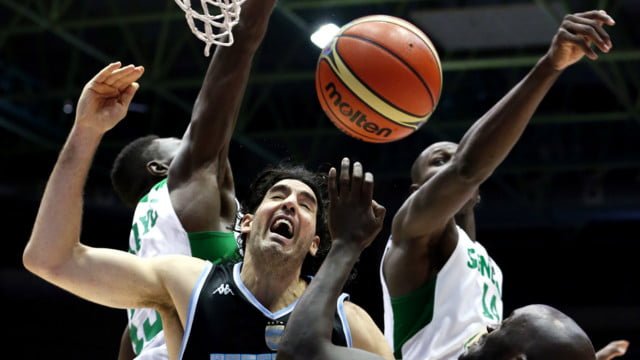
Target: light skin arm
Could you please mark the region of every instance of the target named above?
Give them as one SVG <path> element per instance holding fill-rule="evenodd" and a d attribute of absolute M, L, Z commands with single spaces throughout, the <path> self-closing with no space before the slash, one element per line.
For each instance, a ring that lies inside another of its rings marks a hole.
<path fill-rule="evenodd" d="M 591 47 L 593 43 L 600 51 L 608 52 L 612 44 L 603 26 L 614 24 L 613 20 L 603 11 L 590 11 L 565 17 L 547 52 L 524 78 L 466 132 L 451 159 L 440 168 L 438 172 L 417 188 L 401 207 L 393 219 L 392 234 L 395 246 L 386 258 L 384 270 L 392 296 L 403 295 L 417 288 L 433 277 L 441 264 L 446 261 L 458 242 L 453 217 L 474 196 L 480 184 L 486 180 L 507 156 L 522 134 L 539 104 L 563 70 L 586 56 L 594 61 L 598 56 Z"/>
<path fill-rule="evenodd" d="M 300 299 L 287 325 L 284 337 L 279 347 L 278 359 L 393 359 L 393 355 L 382 334 L 368 314 L 352 303 L 345 302 L 345 310 L 352 333 L 354 348 L 348 348 L 334 345 L 331 341 L 332 326 L 336 307 L 336 301 L 352 268 L 363 250 L 371 243 L 382 228 L 385 209 L 372 200 L 373 188 L 373 175 L 369 173 L 363 174 L 362 165 L 356 162 L 350 175 L 350 161 L 344 158 L 341 165 L 340 186 L 338 190 L 336 169 L 332 168 L 329 173 L 330 225 L 331 235 L 333 239 L 332 247 L 318 272 Z"/>
<path fill-rule="evenodd" d="M 174 207 L 186 231 L 228 231 L 227 226 L 233 225 L 236 213 L 235 194 L 231 169 L 228 160 L 228 150 L 248 81 L 253 58 L 266 33 L 269 19 L 275 5 L 276 0 L 247 0 L 243 5 L 239 23 L 233 29 L 234 43 L 231 47 L 218 46 L 212 57 L 201 88 L 194 105 L 190 124 L 183 137 L 181 146 L 169 169 L 168 183 Z"/>
<path fill-rule="evenodd" d="M 107 66 L 86 84 L 78 102 L 76 119 L 47 183 L 35 221 L 30 239 L 24 251 L 23 262 L 26 268 L 47 281 L 88 300 L 111 307 L 139 307 L 152 295 L 158 295 L 162 292 L 158 275 L 149 264 L 129 253 L 111 249 L 93 248 L 80 243 L 84 187 L 93 158 L 103 135 L 122 120 L 138 87 L 137 81 L 143 73 L 144 68 L 131 66 L 121 67 L 120 63 L 114 63 Z"/>

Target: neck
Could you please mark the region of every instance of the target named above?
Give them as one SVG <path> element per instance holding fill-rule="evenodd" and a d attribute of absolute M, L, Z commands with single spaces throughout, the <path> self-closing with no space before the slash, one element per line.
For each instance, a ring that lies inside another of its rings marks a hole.
<path fill-rule="evenodd" d="M 287 306 L 296 300 L 301 296 L 307 285 L 305 281 L 300 278 L 300 267 L 295 271 L 290 271 L 290 267 L 280 264 L 277 266 L 269 266 L 271 262 L 257 261 L 250 256 L 250 254 L 245 254 L 245 258 L 243 264 L 240 274 L 244 284 L 260 303 L 272 312 L 275 312 Z M 258 264 L 265 264 L 261 266 Z"/>
<path fill-rule="evenodd" d="M 455 215 L 455 220 L 457 225 L 461 227 L 467 234 L 472 241 L 476 241 L 476 232 L 475 219 L 473 207 L 467 207 L 462 210 Z"/>

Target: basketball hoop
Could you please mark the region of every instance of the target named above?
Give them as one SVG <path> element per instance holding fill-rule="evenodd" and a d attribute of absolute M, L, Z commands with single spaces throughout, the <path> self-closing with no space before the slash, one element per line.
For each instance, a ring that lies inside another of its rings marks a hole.
<path fill-rule="evenodd" d="M 213 44 L 221 46 L 231 46 L 234 41 L 232 32 L 232 28 L 238 23 L 240 17 L 241 7 L 245 0 L 200 0 L 202 11 L 201 13 L 191 7 L 191 0 L 174 0 L 185 13 L 187 22 L 191 30 L 196 37 L 206 43 L 204 53 L 208 58 L 210 48 Z M 210 8 L 216 10 L 218 13 L 211 14 Z M 198 27 L 201 26 L 202 30 Z"/>

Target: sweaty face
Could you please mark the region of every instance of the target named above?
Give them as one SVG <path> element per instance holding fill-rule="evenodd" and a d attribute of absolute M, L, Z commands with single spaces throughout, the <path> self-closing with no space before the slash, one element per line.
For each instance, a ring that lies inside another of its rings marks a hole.
<path fill-rule="evenodd" d="M 315 254 L 320 239 L 316 234 L 316 215 L 318 208 L 317 198 L 311 188 L 299 180 L 285 179 L 278 182 L 271 187 L 252 216 L 246 217 L 243 221 L 242 231 L 248 233 L 247 251 L 251 252 L 254 257 L 267 256 L 273 256 L 272 260 L 284 260 L 302 263 L 307 253 Z"/>

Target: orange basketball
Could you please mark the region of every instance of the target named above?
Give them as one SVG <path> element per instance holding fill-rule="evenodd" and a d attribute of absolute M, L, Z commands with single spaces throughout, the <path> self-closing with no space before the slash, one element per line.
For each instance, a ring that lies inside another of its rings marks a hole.
<path fill-rule="evenodd" d="M 442 85 L 442 72 L 439 57 L 430 39 L 417 27 L 405 20 L 388 15 L 373 15 L 359 18 L 345 25 L 321 53 L 316 70 L 316 90 L 321 106 L 329 118 L 340 130 L 353 137 L 367 142 L 378 143 L 392 142 L 408 136 L 426 123 L 439 101 Z"/>

